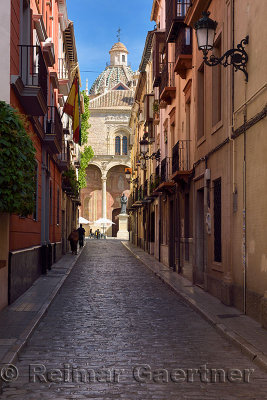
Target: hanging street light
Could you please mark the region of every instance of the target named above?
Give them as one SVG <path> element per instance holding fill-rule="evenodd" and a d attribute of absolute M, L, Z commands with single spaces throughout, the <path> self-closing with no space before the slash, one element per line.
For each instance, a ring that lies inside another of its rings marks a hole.
<path fill-rule="evenodd" d="M 143 139 L 141 139 L 139 143 L 140 143 L 140 151 L 143 156 L 145 156 L 146 155 L 148 151 L 148 147 L 149 143 L 148 141 L 144 136 Z"/>
<path fill-rule="evenodd" d="M 244 73 L 246 78 L 246 83 L 248 80 L 248 74 L 246 69 L 246 65 L 248 61 L 248 56 L 244 48 L 244 45 L 247 45 L 249 41 L 249 36 L 246 36 L 237 46 L 237 48 L 231 49 L 225 52 L 224 56 L 218 57 L 211 55 L 208 60 L 208 52 L 213 50 L 214 44 L 215 33 L 217 25 L 217 22 L 209 18 L 210 12 L 202 12 L 203 17 L 196 22 L 194 28 L 196 30 L 198 46 L 199 50 L 202 50 L 203 54 L 203 58 L 206 65 L 211 66 L 215 66 L 219 64 L 226 67 L 233 64 L 235 71 L 240 70 Z"/>
<path fill-rule="evenodd" d="M 125 171 L 125 177 L 127 181 L 127 182 L 131 182 L 131 174 L 132 172 L 130 168 L 126 168 Z"/>

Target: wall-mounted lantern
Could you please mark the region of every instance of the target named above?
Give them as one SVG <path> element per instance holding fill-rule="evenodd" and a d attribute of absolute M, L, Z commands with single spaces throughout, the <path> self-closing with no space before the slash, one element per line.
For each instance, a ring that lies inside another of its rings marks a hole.
<path fill-rule="evenodd" d="M 217 22 L 209 18 L 210 12 L 203 12 L 203 17 L 196 22 L 194 27 L 196 31 L 199 50 L 202 50 L 203 54 L 203 58 L 206 65 L 211 66 L 215 66 L 219 64 L 226 67 L 233 64 L 235 71 L 240 70 L 244 73 L 247 81 L 248 81 L 248 74 L 246 69 L 246 65 L 248 61 L 248 56 L 244 48 L 244 45 L 247 45 L 249 41 L 249 36 L 246 36 L 237 46 L 237 48 L 231 49 L 225 52 L 223 56 L 219 57 L 213 56 L 212 54 L 208 60 L 208 52 L 213 50 L 214 44 L 215 33 L 217 25 Z"/>

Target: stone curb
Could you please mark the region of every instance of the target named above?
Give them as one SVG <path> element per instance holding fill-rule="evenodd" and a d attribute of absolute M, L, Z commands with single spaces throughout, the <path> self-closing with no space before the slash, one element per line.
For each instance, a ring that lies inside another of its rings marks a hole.
<path fill-rule="evenodd" d="M 85 247 L 83 247 L 79 252 L 77 256 L 71 263 L 69 267 L 66 272 L 60 280 L 46 301 L 33 319 L 26 327 L 21 334 L 16 342 L 9 351 L 0 362 L 0 366 L 8 365 L 13 363 L 17 361 L 17 357 L 24 347 L 45 314 L 48 310 L 53 301 L 76 263 L 83 251 Z M 0 395 L 1 393 L 1 387 L 2 381 L 0 378 Z"/>
<path fill-rule="evenodd" d="M 122 242 L 125 248 L 130 252 L 140 261 L 153 272 L 156 277 L 157 277 L 163 282 L 183 300 L 187 304 L 197 312 L 210 324 L 224 337 L 230 342 L 239 348 L 243 354 L 244 354 L 260 368 L 267 372 L 267 356 L 263 352 L 259 350 L 240 335 L 226 326 L 213 314 L 204 309 L 201 305 L 196 303 L 194 299 L 190 298 L 186 293 L 179 292 L 176 287 L 165 279 L 163 275 L 157 272 L 144 260 L 139 256 L 135 254 L 133 250 L 129 247 L 128 243 Z"/>

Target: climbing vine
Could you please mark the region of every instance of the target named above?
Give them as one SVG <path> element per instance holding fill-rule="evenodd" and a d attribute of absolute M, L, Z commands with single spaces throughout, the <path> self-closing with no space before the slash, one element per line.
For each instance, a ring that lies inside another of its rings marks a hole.
<path fill-rule="evenodd" d="M 19 214 L 25 216 L 33 212 L 35 202 L 36 176 L 36 170 L 35 149 L 31 139 L 27 133 L 25 127 L 27 123 L 26 119 L 16 111 L 7 103 L 0 101 L 0 211 L 3 212 Z"/>
<path fill-rule="evenodd" d="M 88 164 L 94 155 L 94 154 L 93 150 L 91 146 L 84 146 L 83 150 L 81 153 L 79 173 L 78 177 L 79 187 L 81 189 L 85 187 L 86 187 L 86 169 L 88 165 Z M 89 120 L 90 115 L 89 108 L 89 96 L 86 95 L 85 91 L 82 92 L 84 99 L 84 108 L 85 110 L 81 117 L 81 143 L 82 145 L 86 145 L 88 137 L 89 132 L 88 131 L 90 127 Z"/>
<path fill-rule="evenodd" d="M 89 120 L 90 115 L 89 106 L 89 96 L 87 96 L 85 91 L 82 91 L 82 93 L 84 100 L 84 112 L 81 116 L 81 144 L 84 145 L 87 143 L 88 135 L 88 131 L 90 127 Z"/>
<path fill-rule="evenodd" d="M 94 154 L 93 150 L 91 146 L 85 146 L 83 152 L 81 152 L 80 166 L 79 173 L 79 179 L 78 177 L 80 189 L 85 188 L 87 184 L 86 181 L 86 169 L 88 165 L 88 164 L 94 155 Z"/>

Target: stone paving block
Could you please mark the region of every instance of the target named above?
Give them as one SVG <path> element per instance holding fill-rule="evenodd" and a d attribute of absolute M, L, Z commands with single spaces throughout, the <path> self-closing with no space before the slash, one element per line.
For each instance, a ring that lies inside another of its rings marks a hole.
<path fill-rule="evenodd" d="M 197 313 L 182 301 L 148 269 L 125 249 L 119 241 L 90 241 L 43 319 L 20 354 L 16 365 L 20 373 L 18 380 L 4 385 L 3 399 L 54 399 L 141 400 L 191 400 L 195 399 L 220 400 L 228 400 L 241 398 L 246 400 L 267 399 L 267 375 L 257 367 L 235 347 L 225 339 Z M 243 376 L 245 370 L 255 369 L 249 383 L 224 381 L 215 383 L 201 383 L 201 376 L 197 370 L 203 365 L 210 369 L 223 369 L 226 376 L 230 369 L 239 368 Z M 30 382 L 29 364 L 38 364 L 43 372 L 46 382 Z M 121 379 L 117 382 L 101 382 L 101 377 L 107 376 L 107 369 L 116 370 Z M 90 370 L 94 372 L 100 381 L 91 382 L 78 380 Z M 64 376 L 68 380 L 51 383 L 48 378 L 52 370 L 58 369 L 57 376 Z M 176 383 L 171 380 L 171 376 L 178 369 L 186 381 Z M 164 370 L 163 376 L 167 376 L 167 382 L 161 382 L 161 373 L 157 370 Z"/>

